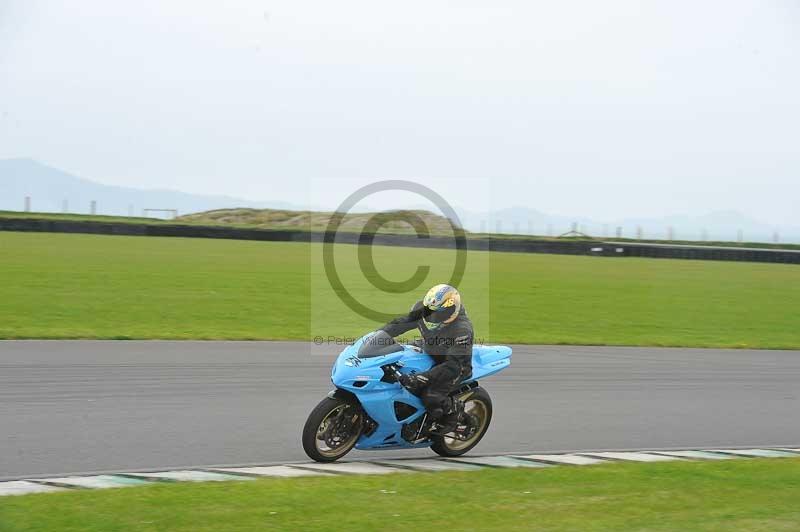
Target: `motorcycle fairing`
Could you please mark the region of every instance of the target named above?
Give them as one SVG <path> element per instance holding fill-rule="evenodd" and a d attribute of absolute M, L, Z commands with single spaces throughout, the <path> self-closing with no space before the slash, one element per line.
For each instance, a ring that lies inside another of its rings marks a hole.
<path fill-rule="evenodd" d="M 432 357 L 408 346 L 397 352 L 368 358 L 359 358 L 357 354 L 361 344 L 371 335 L 366 335 L 342 351 L 335 362 L 331 377 L 333 384 L 338 388 L 350 392 L 358 399 L 366 413 L 378 425 L 373 433 L 360 437 L 355 447 L 362 450 L 394 447 L 403 448 L 431 446 L 431 442 L 427 440 L 416 444 L 411 443 L 402 438 L 401 432 L 404 425 L 418 421 L 426 412 L 420 399 L 395 382 L 385 382 L 383 367 L 389 364 L 396 364 L 404 374 L 424 372 L 433 367 Z M 511 349 L 504 346 L 480 346 L 473 346 L 473 372 L 471 377 L 463 382 L 468 383 L 497 373 L 510 364 Z M 395 402 L 407 405 L 417 410 L 410 415 L 398 419 L 397 411 L 408 412 L 408 407 L 395 408 Z"/>

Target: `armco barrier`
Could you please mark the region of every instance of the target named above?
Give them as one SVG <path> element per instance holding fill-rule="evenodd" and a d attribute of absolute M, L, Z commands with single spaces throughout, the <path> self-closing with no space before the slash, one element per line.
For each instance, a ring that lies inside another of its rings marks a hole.
<path fill-rule="evenodd" d="M 467 246 L 469 250 L 486 251 L 580 255 L 618 257 L 636 257 L 781 263 L 800 264 L 800 251 L 747 248 L 735 248 L 658 244 L 560 240 L 542 240 L 522 238 L 467 238 Z M 26 218 L 0 218 L 0 231 L 73 233 L 117 235 L 233 239 L 246 240 L 296 242 L 323 242 L 326 233 L 300 230 L 275 230 L 171 224 L 134 224 L 110 222 L 54 220 Z M 413 235 L 399 235 L 379 234 L 374 237 L 373 242 L 378 245 L 433 248 L 456 248 L 456 242 L 452 237 L 433 236 L 424 238 Z M 368 237 L 357 233 L 339 232 L 336 236 L 336 242 L 355 244 L 367 242 Z"/>

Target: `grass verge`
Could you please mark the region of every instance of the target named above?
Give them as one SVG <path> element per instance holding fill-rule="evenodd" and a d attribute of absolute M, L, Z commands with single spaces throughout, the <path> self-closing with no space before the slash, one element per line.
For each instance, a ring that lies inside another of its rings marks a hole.
<path fill-rule="evenodd" d="M 611 530 L 686 531 L 775 531 L 800 529 L 800 458 L 645 464 L 608 464 L 599 466 L 512 470 L 501 469 L 472 472 L 397 474 L 386 476 L 289 479 L 262 479 L 250 482 L 157 485 L 148 487 L 21 496 L 0 498 L 0 529 L 4 532 L 36 530 L 82 531 L 123 531 L 338 530 L 490 530 L 606 531 Z"/>
<path fill-rule="evenodd" d="M 316 335 L 354 336 L 382 325 L 350 312 L 334 293 L 321 270 L 318 244 L 199 239 L 0 232 L 0 338 L 211 339 L 309 339 Z M 562 344 L 778 348 L 800 348 L 800 328 L 796 325 L 800 304 L 800 269 L 796 265 L 470 252 L 461 289 L 478 337 L 491 342 Z M 387 294 L 375 288 L 359 269 L 355 246 L 337 246 L 337 264 L 344 283 L 357 299 L 380 305 L 386 312 L 402 314 L 426 287 L 448 278 L 452 267 L 452 251 L 435 249 L 373 247 L 373 257 L 379 274 L 391 280 L 407 279 L 418 263 L 432 265 L 427 279 L 414 294 Z"/>

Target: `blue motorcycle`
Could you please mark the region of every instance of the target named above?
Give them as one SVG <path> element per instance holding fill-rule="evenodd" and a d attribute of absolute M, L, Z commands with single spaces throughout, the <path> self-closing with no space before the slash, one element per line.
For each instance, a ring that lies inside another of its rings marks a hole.
<path fill-rule="evenodd" d="M 473 346 L 472 375 L 457 385 L 450 395 L 463 403 L 465 416 L 455 431 L 442 435 L 428 433 L 432 424 L 420 399 L 400 384 L 398 380 L 399 375 L 424 372 L 433 366 L 433 359 L 418 347 L 398 344 L 385 331 L 376 331 L 361 338 L 341 352 L 332 369 L 331 380 L 336 388 L 314 408 L 304 426 L 302 437 L 303 447 L 308 456 L 317 462 L 331 462 L 343 457 L 354 448 L 362 450 L 430 447 L 437 454 L 447 457 L 463 455 L 477 445 L 488 429 L 492 416 L 491 396 L 477 383 L 479 379 L 495 374 L 510 365 L 511 348 L 503 346 Z"/>

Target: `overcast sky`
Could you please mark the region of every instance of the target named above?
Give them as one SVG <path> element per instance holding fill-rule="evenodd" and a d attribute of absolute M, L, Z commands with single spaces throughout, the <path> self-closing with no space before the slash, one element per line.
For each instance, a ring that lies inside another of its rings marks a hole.
<path fill-rule="evenodd" d="M 555 214 L 610 218 L 702 213 L 732 208 L 772 224 L 796 224 L 800 191 L 800 5 L 796 0 L 483 2 L 471 1 L 241 1 L 219 2 L 141 0 L 136 2 L 0 0 L 0 158 L 29 157 L 96 181 L 140 187 L 160 187 L 297 203 L 326 200 L 332 207 L 346 195 L 337 179 L 362 183 L 385 178 L 412 179 L 444 192 L 455 205 L 483 204 L 488 179 L 494 208 L 525 205 Z"/>

